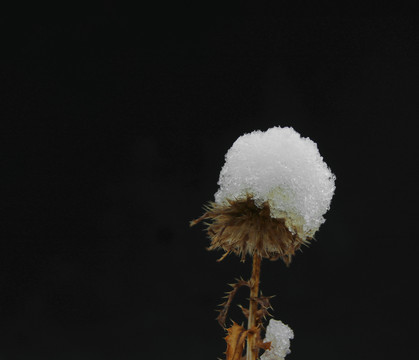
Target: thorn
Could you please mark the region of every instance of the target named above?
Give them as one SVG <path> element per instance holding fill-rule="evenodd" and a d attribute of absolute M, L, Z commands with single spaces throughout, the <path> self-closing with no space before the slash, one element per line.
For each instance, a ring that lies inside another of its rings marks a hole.
<path fill-rule="evenodd" d="M 220 262 L 223 260 L 227 257 L 228 254 L 229 256 L 230 251 L 228 251 L 224 253 L 222 257 L 221 257 L 217 260 L 215 261 Z"/>

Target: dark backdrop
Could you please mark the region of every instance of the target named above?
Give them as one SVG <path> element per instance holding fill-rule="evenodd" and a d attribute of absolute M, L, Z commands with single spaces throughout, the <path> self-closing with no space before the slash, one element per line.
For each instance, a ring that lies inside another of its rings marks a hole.
<path fill-rule="evenodd" d="M 318 9 L 274 7 L 243 2 L 237 5 L 157 4 L 147 9 L 110 1 L 93 4 L 37 4 L 5 10 L 2 15 L 1 130 L 4 160 L 1 178 L 3 218 L 0 245 L 0 359 L 217 359 L 224 352 L 223 330 L 216 324 L 214 311 L 234 277 L 249 275 L 250 266 L 233 256 L 217 264 L 220 253 L 205 251 L 208 241 L 201 225 L 189 229 L 188 222 L 202 214 L 202 205 L 213 198 L 225 154 L 237 137 L 249 131 L 287 125 L 315 141 L 327 164 L 337 176 L 336 194 L 315 242 L 297 255 L 289 269 L 279 261 L 262 263 L 262 289 L 265 295 L 278 295 L 273 299 L 274 317 L 290 325 L 296 332 L 288 359 L 389 359 L 410 357 L 415 347 L 416 276 L 417 227 L 415 198 L 417 194 L 417 136 L 413 126 L 418 117 L 419 73 L 416 53 L 419 36 L 416 17 L 391 9 L 385 14 L 375 9 L 368 15 L 335 11 L 332 17 Z M 239 323 L 244 320 L 233 305 L 232 317 Z M 245 290 L 238 295 L 238 302 L 247 303 Z"/>

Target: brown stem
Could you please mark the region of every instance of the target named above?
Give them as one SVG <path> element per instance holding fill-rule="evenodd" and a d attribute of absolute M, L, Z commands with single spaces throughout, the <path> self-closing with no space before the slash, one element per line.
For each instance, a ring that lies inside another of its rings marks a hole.
<path fill-rule="evenodd" d="M 261 261 L 262 257 L 256 254 L 253 257 L 253 262 L 252 273 L 250 281 L 250 304 L 249 308 L 248 331 L 256 325 L 257 326 L 256 322 L 257 314 L 256 315 L 258 304 L 257 306 L 257 301 L 259 290 L 260 277 Z M 249 331 L 247 341 L 247 353 L 246 360 L 257 360 L 259 351 L 256 345 L 256 341 L 257 333 Z"/>

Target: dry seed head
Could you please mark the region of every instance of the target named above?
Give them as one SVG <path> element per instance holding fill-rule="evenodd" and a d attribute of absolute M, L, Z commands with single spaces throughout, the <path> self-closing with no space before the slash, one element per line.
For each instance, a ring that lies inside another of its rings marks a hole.
<path fill-rule="evenodd" d="M 232 252 L 245 259 L 246 254 L 256 255 L 273 260 L 280 258 L 288 265 L 291 261 L 292 257 L 302 244 L 308 243 L 307 239 L 301 239 L 298 235 L 298 231 L 292 233 L 285 224 L 284 219 L 278 219 L 270 217 L 270 211 L 269 204 L 265 203 L 260 207 L 256 206 L 254 201 L 252 195 L 248 194 L 245 199 L 235 200 L 229 200 L 228 205 L 222 205 L 215 203 L 211 203 L 206 207 L 207 211 L 200 219 L 195 220 L 191 226 L 205 218 L 213 221 L 208 224 L 207 231 L 208 235 L 211 240 L 211 244 L 207 250 L 222 249 L 226 252 Z"/>
<path fill-rule="evenodd" d="M 239 137 L 227 152 L 218 183 L 219 188 L 215 195 L 215 201 L 206 205 L 204 215 L 191 222 L 191 226 L 203 220 L 211 220 L 207 230 L 211 241 L 210 250 L 221 248 L 226 252 L 219 260 L 223 260 L 231 251 L 244 259 L 246 254 L 257 255 L 274 260 L 280 258 L 288 265 L 296 250 L 308 243 L 325 220 L 323 216 L 329 208 L 335 189 L 335 177 L 319 153 L 316 143 L 309 139 L 301 137 L 296 131 L 289 127 L 282 128 L 278 126 L 264 132 L 256 131 Z"/>

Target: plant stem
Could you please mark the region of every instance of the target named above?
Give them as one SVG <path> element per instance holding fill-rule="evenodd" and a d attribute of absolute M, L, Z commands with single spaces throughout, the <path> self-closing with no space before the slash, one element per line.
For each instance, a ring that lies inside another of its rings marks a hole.
<path fill-rule="evenodd" d="M 250 301 L 248 323 L 248 329 L 250 329 L 256 325 L 257 307 L 257 303 L 256 299 L 259 293 L 260 274 L 261 268 L 261 256 L 255 254 L 253 257 L 252 273 L 250 281 Z M 246 360 L 256 360 L 258 356 L 259 350 L 255 347 L 256 341 L 256 333 L 252 334 L 249 334 L 247 340 L 247 351 Z"/>

